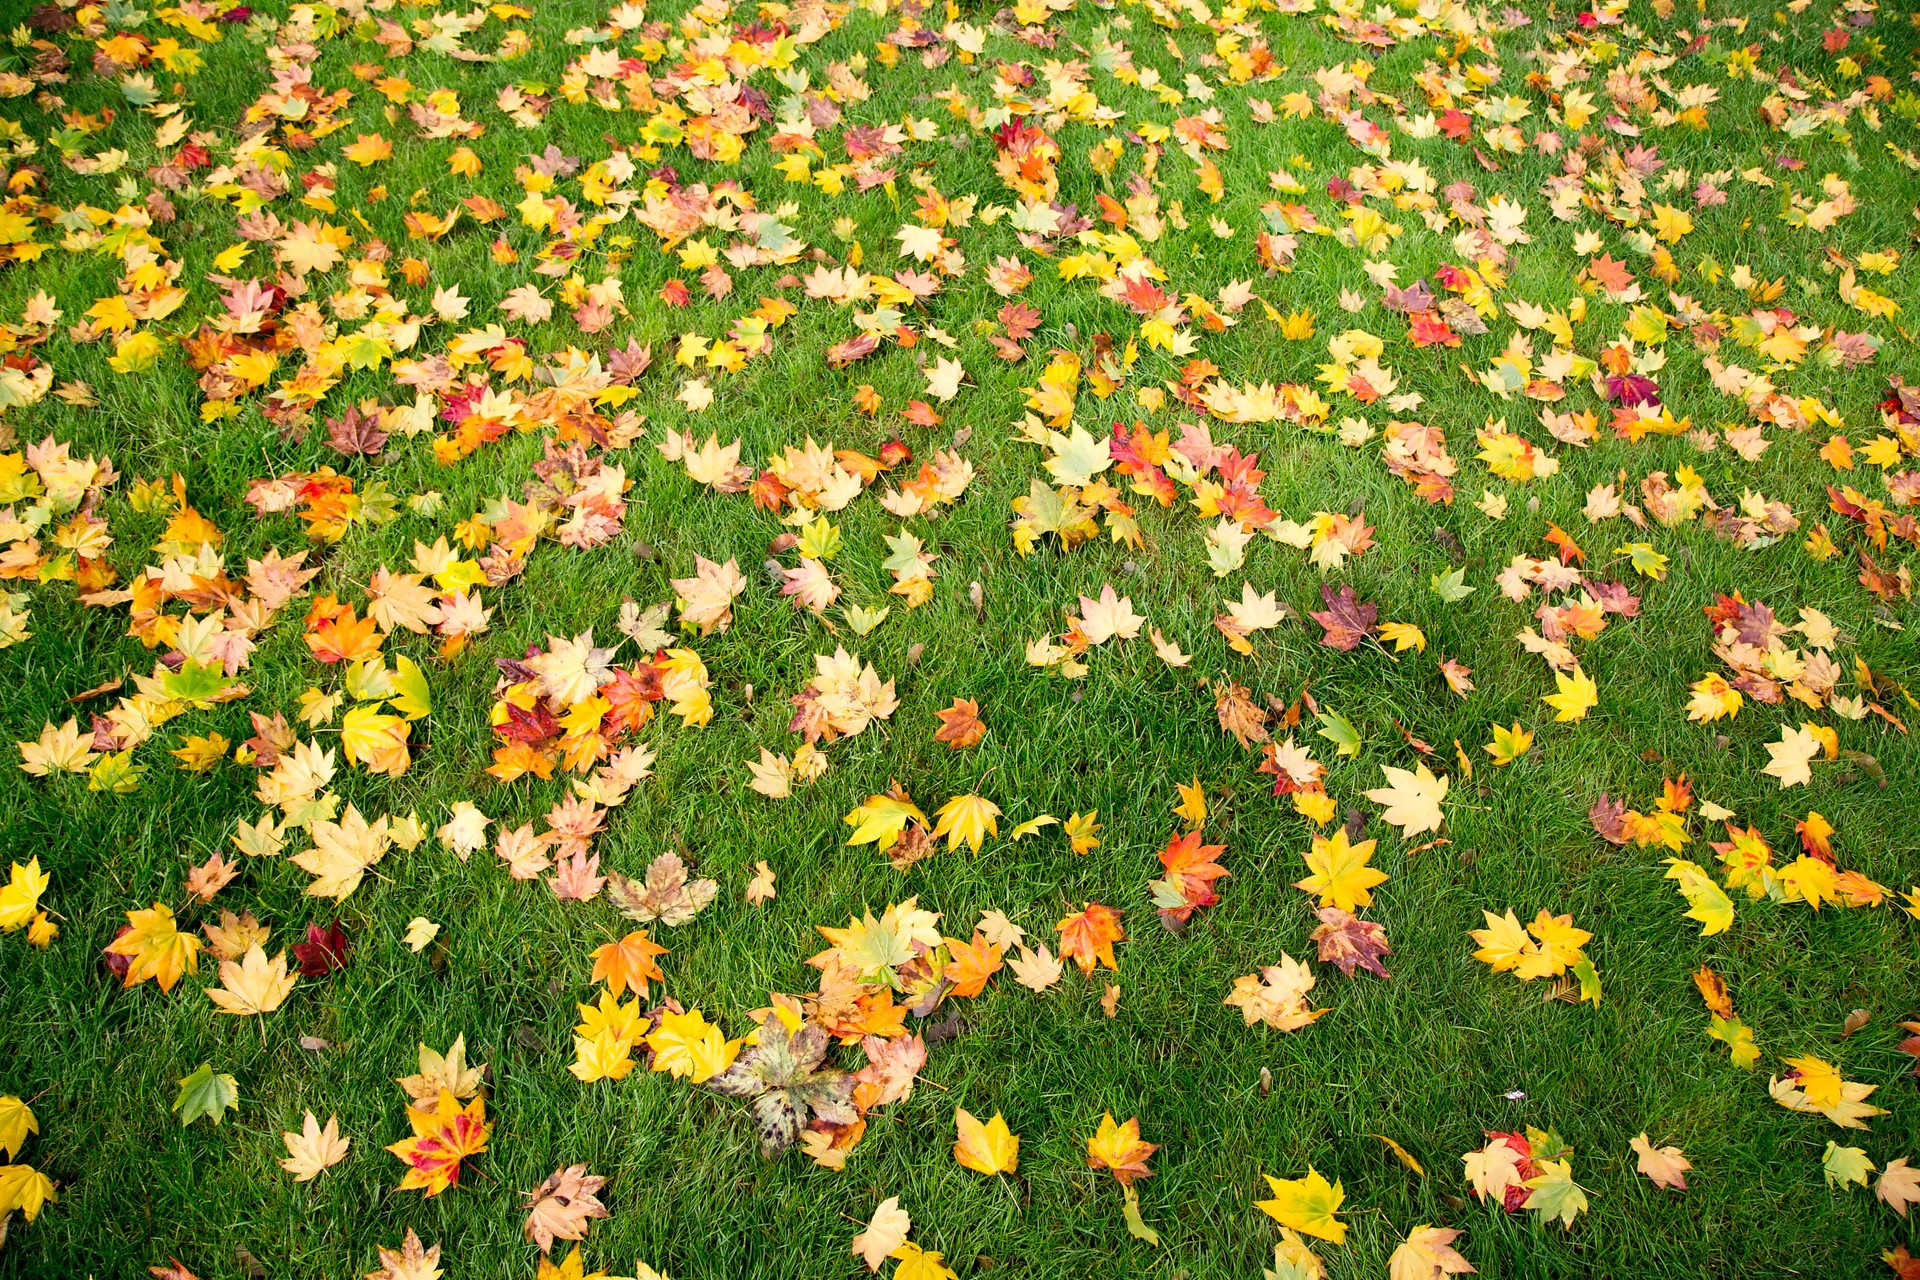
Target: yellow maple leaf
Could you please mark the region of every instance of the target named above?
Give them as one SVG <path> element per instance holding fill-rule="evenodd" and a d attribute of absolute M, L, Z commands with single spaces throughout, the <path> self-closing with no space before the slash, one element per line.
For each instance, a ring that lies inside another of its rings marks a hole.
<path fill-rule="evenodd" d="M 341 154 L 346 158 L 363 167 L 390 158 L 392 154 L 392 143 L 383 136 L 378 134 L 360 134 L 355 142 L 343 148 Z"/>
<path fill-rule="evenodd" d="M 1305 1178 L 1290 1180 L 1264 1175 L 1274 1198 L 1255 1202 L 1256 1206 L 1283 1226 L 1337 1244 L 1343 1243 L 1348 1227 L 1335 1219 L 1335 1215 L 1344 1199 L 1343 1186 L 1337 1181 L 1331 1184 L 1311 1166 Z"/>
<path fill-rule="evenodd" d="M 1303 855 L 1313 875 L 1295 883 L 1296 887 L 1317 896 L 1321 906 L 1334 906 L 1348 912 L 1372 904 L 1370 889 L 1389 879 L 1385 873 L 1369 865 L 1377 841 L 1370 839 L 1352 845 L 1344 826 L 1337 829 L 1331 839 L 1314 834 L 1310 850 Z"/>
<path fill-rule="evenodd" d="M 1591 708 L 1597 704 L 1597 687 L 1578 665 L 1570 675 L 1563 672 L 1555 672 L 1557 693 L 1542 696 L 1542 701 L 1557 711 L 1556 720 L 1560 722 L 1572 722 L 1582 720 Z"/>
<path fill-rule="evenodd" d="M 298 976 L 287 971 L 284 951 L 269 960 L 260 944 L 255 941 L 241 961 L 223 960 L 218 966 L 223 986 L 208 989 L 206 993 L 212 1002 L 225 1013 L 242 1016 L 272 1012 L 280 1006 L 298 980 Z"/>
<path fill-rule="evenodd" d="M 172 910 L 165 903 L 155 903 L 152 908 L 126 912 L 130 928 L 106 947 L 108 954 L 127 957 L 130 961 L 124 980 L 125 987 L 132 987 L 149 978 L 155 979 L 164 992 L 169 992 L 183 974 L 197 972 L 197 957 L 202 944 L 198 937 L 178 931 Z"/>
<path fill-rule="evenodd" d="M 985 1125 L 961 1107 L 955 1115 L 958 1137 L 953 1149 L 955 1159 L 962 1167 L 987 1175 L 1016 1171 L 1018 1162 L 1019 1137 L 1011 1133 L 1003 1117 L 997 1111 Z"/>
<path fill-rule="evenodd" d="M 946 836 L 949 849 L 956 849 L 964 841 L 977 856 L 988 834 L 997 835 L 997 818 L 1002 812 L 997 806 L 979 795 L 970 794 L 953 797 L 936 812 L 937 823 L 932 834 L 935 839 Z"/>

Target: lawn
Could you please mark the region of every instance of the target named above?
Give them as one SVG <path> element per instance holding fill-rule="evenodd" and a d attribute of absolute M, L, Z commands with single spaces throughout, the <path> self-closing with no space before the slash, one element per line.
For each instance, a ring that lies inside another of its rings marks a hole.
<path fill-rule="evenodd" d="M 1508 5 L 1028 1 L 1015 8 L 866 4 L 77 4 L 11 5 L 0 41 L 0 682 L 0 929 L 0 1276 L 847 1276 L 895 1277 L 1544 1276 L 1908 1275 L 1920 1111 L 1904 1020 L 1919 1017 L 1915 606 L 1920 400 L 1912 395 L 1918 24 L 1870 3 Z M 457 1165 L 385 1151 L 459 1110 L 492 1126 Z M 535 1190 L 574 1165 L 572 1210 Z M 962 1111 L 1019 1139 L 974 1144 Z M 307 1116 L 351 1142 L 310 1151 Z M 1100 1139 L 1105 1115 L 1158 1149 Z"/>

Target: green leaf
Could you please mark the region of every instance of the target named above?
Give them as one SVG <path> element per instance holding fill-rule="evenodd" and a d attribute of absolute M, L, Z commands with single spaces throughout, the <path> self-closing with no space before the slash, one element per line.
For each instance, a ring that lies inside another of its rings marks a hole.
<path fill-rule="evenodd" d="M 843 613 L 851 629 L 859 636 L 864 636 L 870 633 L 882 623 L 890 614 L 890 605 L 876 610 L 859 605 L 849 605 L 844 608 Z"/>
<path fill-rule="evenodd" d="M 842 535 L 837 526 L 823 516 L 815 519 L 803 527 L 796 549 L 802 556 L 825 562 L 834 558 L 842 547 Z"/>
<path fill-rule="evenodd" d="M 370 701 L 391 697 L 398 691 L 391 675 L 380 657 L 358 660 L 347 668 L 345 679 L 346 692 L 356 701 Z"/>
<path fill-rule="evenodd" d="M 1582 1002 L 1590 1002 L 1598 1006 L 1602 998 L 1602 990 L 1597 971 L 1589 958 L 1582 956 L 1569 970 L 1580 982 L 1580 997 Z"/>
<path fill-rule="evenodd" d="M 395 657 L 395 669 L 391 678 L 391 684 L 397 695 L 389 698 L 389 706 L 409 721 L 421 719 L 431 714 L 432 706 L 430 690 L 424 674 L 415 662 L 406 656 L 400 655 Z"/>
<path fill-rule="evenodd" d="M 1318 713 L 1317 719 L 1321 725 L 1318 735 L 1334 743 L 1338 755 L 1345 757 L 1357 756 L 1363 743 L 1363 738 L 1359 730 L 1346 718 L 1337 712 L 1327 710 Z"/>
<path fill-rule="evenodd" d="M 1124 1190 L 1124 1200 L 1123 1215 L 1127 1229 L 1130 1235 L 1142 1240 L 1151 1246 L 1158 1247 L 1160 1242 L 1159 1233 L 1144 1222 L 1141 1213 L 1138 1195 L 1135 1187 L 1127 1186 Z"/>
<path fill-rule="evenodd" d="M 1866 1185 L 1867 1177 L 1876 1167 L 1861 1148 L 1841 1146 L 1830 1140 L 1822 1157 L 1822 1164 L 1828 1187 L 1844 1187 L 1851 1184 Z"/>
<path fill-rule="evenodd" d="M 146 766 L 132 762 L 132 748 L 120 752 L 103 754 L 94 764 L 90 772 L 88 791 L 130 794 L 139 788 Z"/>
<path fill-rule="evenodd" d="M 354 519 L 358 522 L 374 526 L 385 526 L 399 518 L 401 498 L 391 491 L 384 481 L 376 479 L 368 481 L 361 495 L 361 502 Z"/>
<path fill-rule="evenodd" d="M 168 697 L 178 701 L 195 702 L 213 700 L 226 689 L 226 680 L 222 667 L 204 664 L 187 657 L 178 671 L 168 673 L 160 678 L 161 687 Z"/>
<path fill-rule="evenodd" d="M 1430 577 L 1430 586 L 1433 592 L 1445 602 L 1454 603 L 1464 599 L 1474 593 L 1478 589 L 1465 584 L 1465 566 L 1463 565 L 1445 574 L 1435 574 Z"/>
<path fill-rule="evenodd" d="M 1147 882 L 1153 904 L 1157 909 L 1174 910 L 1190 905 L 1187 895 L 1167 879 L 1155 879 Z"/>
<path fill-rule="evenodd" d="M 1570 1227 L 1575 1217 L 1589 1207 L 1584 1191 L 1571 1179 L 1570 1163 L 1566 1161 L 1536 1160 L 1544 1172 L 1522 1184 L 1531 1191 L 1523 1206 L 1540 1214 L 1543 1223 L 1558 1220 L 1564 1228 Z"/>
<path fill-rule="evenodd" d="M 1090 436 L 1078 423 L 1072 425 L 1069 434 L 1054 433 L 1055 456 L 1046 461 L 1045 468 L 1057 483 L 1077 487 L 1089 484 L 1094 476 L 1108 469 L 1113 463 L 1106 438 Z"/>
<path fill-rule="evenodd" d="M 225 1111 L 237 1108 L 238 1100 L 237 1082 L 232 1075 L 215 1072 L 210 1063 L 203 1063 L 201 1067 L 178 1081 L 179 1092 L 172 1108 L 183 1128 L 204 1115 L 216 1126 L 222 1123 Z"/>
<path fill-rule="evenodd" d="M 1744 1069 L 1751 1070 L 1760 1055 L 1752 1031 L 1738 1017 L 1724 1018 L 1716 1014 L 1711 1017 L 1708 1032 L 1710 1037 L 1729 1045 L 1733 1064 Z"/>
<path fill-rule="evenodd" d="M 1657 581 L 1664 580 L 1667 571 L 1668 557 L 1658 552 L 1648 543 L 1635 542 L 1616 548 L 1615 554 L 1628 556 L 1632 566 L 1639 574 Z"/>

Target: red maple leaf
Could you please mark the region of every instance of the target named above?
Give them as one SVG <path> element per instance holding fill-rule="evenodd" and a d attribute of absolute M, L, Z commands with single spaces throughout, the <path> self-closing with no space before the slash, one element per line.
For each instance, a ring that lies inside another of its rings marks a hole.
<path fill-rule="evenodd" d="M 294 945 L 292 951 L 303 975 L 310 978 L 322 978 L 345 964 L 349 950 L 349 942 L 337 919 L 324 930 L 317 924 L 309 924 L 305 941 Z"/>
<path fill-rule="evenodd" d="M 1372 632 L 1377 618 L 1377 606 L 1359 601 L 1351 585 L 1342 585 L 1337 593 L 1330 584 L 1322 584 L 1321 593 L 1326 608 L 1322 611 L 1310 611 L 1310 616 L 1322 626 L 1325 633 L 1321 639 L 1323 645 L 1343 651 L 1350 651 Z"/>

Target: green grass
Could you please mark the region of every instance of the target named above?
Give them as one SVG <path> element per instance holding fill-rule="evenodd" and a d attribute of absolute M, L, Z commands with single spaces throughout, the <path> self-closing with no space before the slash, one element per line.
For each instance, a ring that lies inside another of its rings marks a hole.
<path fill-rule="evenodd" d="M 946 424 L 904 430 L 925 457 L 965 426 L 977 478 L 962 503 L 908 523 L 941 556 L 934 600 L 839 640 L 769 588 L 761 564 L 776 520 L 697 486 L 652 444 L 670 429 L 742 439 L 757 463 L 808 436 L 877 451 L 908 399 L 922 395 L 921 343 L 840 371 L 820 353 L 854 331 L 843 310 L 808 303 L 776 337 L 772 356 L 719 376 L 714 406 L 690 415 L 670 364 L 681 331 L 721 333 L 786 269 L 740 271 L 733 297 L 672 312 L 654 300 L 678 266 L 646 233 L 619 270 L 633 315 L 584 337 L 560 310 L 543 326 L 508 326 L 535 354 L 653 342 L 646 438 L 618 458 L 635 481 L 622 537 L 581 552 L 544 543 L 522 579 L 487 596 L 494 628 L 452 662 L 395 636 L 428 669 L 436 707 L 404 778 L 341 768 L 336 789 L 368 813 L 417 811 L 430 826 L 461 798 L 505 825 L 537 819 L 566 792 L 562 780 L 502 785 L 483 773 L 494 659 L 590 627 L 604 640 L 623 596 L 659 602 L 696 556 L 736 557 L 749 579 L 730 631 L 694 642 L 716 681 L 711 727 L 691 732 L 662 716 L 645 739 L 660 752 L 596 845 L 603 867 L 634 875 L 669 846 L 685 851 L 721 896 L 693 925 L 655 932 L 671 950 L 664 990 L 739 1034 L 770 992 L 811 990 L 815 927 L 913 895 L 957 933 L 998 908 L 1051 942 L 1055 920 L 1093 899 L 1124 909 L 1117 1017 L 1078 973 L 1035 996 L 1006 976 L 966 1002 L 960 1037 L 934 1050 L 913 1097 L 870 1118 L 845 1171 L 760 1159 L 741 1105 L 644 1071 L 584 1087 L 566 1071 L 591 948 L 627 930 L 604 898 L 584 905 L 514 880 L 488 854 L 394 853 L 336 913 L 355 943 L 349 966 L 263 1020 L 225 1018 L 195 988 L 121 990 L 98 953 L 124 914 L 156 900 L 196 927 L 224 906 L 257 912 L 274 930 L 271 950 L 336 916 L 293 865 L 252 860 L 212 906 L 186 908 L 185 873 L 258 815 L 253 770 L 229 761 L 205 777 L 177 772 L 165 753 L 192 732 L 248 737 L 247 710 L 293 712 L 301 689 L 338 678 L 311 660 L 295 603 L 260 641 L 245 698 L 161 728 L 135 756 L 147 778 L 127 797 L 0 770 L 0 859 L 38 856 L 62 935 L 45 951 L 0 936 L 0 1091 L 32 1099 L 43 1130 L 20 1157 L 60 1183 L 58 1201 L 25 1225 L 16 1216 L 0 1276 L 139 1274 L 176 1256 L 203 1278 L 244 1274 L 241 1250 L 275 1276 L 358 1276 L 410 1228 L 445 1247 L 449 1276 L 532 1276 L 537 1254 L 520 1236 L 520 1192 L 578 1161 L 611 1180 L 585 1246 L 590 1265 L 625 1274 L 636 1256 L 681 1280 L 864 1273 L 847 1251 L 876 1202 L 895 1194 L 961 1276 L 1258 1277 L 1275 1225 L 1253 1207 L 1264 1173 L 1344 1182 L 1352 1232 L 1318 1251 L 1334 1277 L 1381 1275 L 1397 1241 L 1416 1223 L 1464 1228 L 1462 1249 L 1484 1276 L 1850 1276 L 1875 1272 L 1907 1226 L 1863 1189 L 1829 1190 L 1819 1157 L 1829 1139 L 1863 1146 L 1877 1163 L 1920 1153 L 1920 1112 L 1896 1023 L 1916 1012 L 1913 922 L 1894 908 L 1740 901 L 1732 930 L 1709 939 L 1683 917 L 1659 851 L 1603 843 L 1587 808 L 1603 790 L 1648 809 L 1675 775 L 1785 848 L 1810 808 L 1837 826 L 1842 864 L 1903 890 L 1915 876 L 1920 751 L 1880 721 L 1751 704 L 1731 723 L 1689 724 L 1686 685 L 1720 668 L 1701 608 L 1721 593 L 1828 612 L 1848 634 L 1839 652 L 1910 686 L 1920 677 L 1910 604 L 1882 607 L 1854 580 L 1860 541 L 1826 506 L 1823 430 L 1770 432 L 1758 462 L 1699 453 L 1685 437 L 1550 446 L 1564 469 L 1530 486 L 1505 485 L 1471 459 L 1473 428 L 1498 416 L 1544 443 L 1535 405 L 1498 401 L 1460 369 L 1482 369 L 1502 349 L 1504 317 L 1459 349 L 1414 349 L 1347 247 L 1306 235 L 1293 274 L 1263 277 L 1253 256 L 1268 172 L 1285 166 L 1308 184 L 1307 206 L 1335 216 L 1323 184 L 1363 160 L 1335 121 L 1253 123 L 1246 98 L 1307 91 L 1313 69 L 1361 57 L 1312 16 L 1256 15 L 1285 72 L 1265 85 L 1219 88 L 1227 197 L 1218 205 L 1171 150 L 1160 163 L 1162 201 L 1183 200 L 1191 225 L 1148 247 L 1180 293 L 1247 279 L 1280 311 L 1311 310 L 1312 341 L 1285 343 L 1256 303 L 1197 348 L 1235 381 L 1311 382 L 1327 339 L 1350 324 L 1387 339 L 1386 361 L 1447 431 L 1462 498 L 1423 504 L 1377 457 L 1283 423 L 1214 426 L 1215 439 L 1259 451 L 1264 498 L 1283 517 L 1363 507 L 1380 545 L 1327 580 L 1422 628 L 1431 642 L 1398 660 L 1317 644 L 1318 627 L 1291 621 L 1232 655 L 1210 624 L 1244 577 L 1298 609 L 1317 608 L 1321 577 L 1298 551 L 1254 542 L 1243 573 L 1213 578 L 1200 524 L 1141 502 L 1145 545 L 1014 554 L 1008 501 L 1041 472 L 1010 426 L 1055 346 L 1087 352 L 1098 332 L 1124 342 L 1135 321 L 1084 282 L 1060 282 L 1003 222 L 958 231 L 968 273 L 925 310 L 957 340 L 972 386 L 945 406 Z M 1712 16 L 1752 13 L 1745 36 L 1721 27 L 1665 75 L 1715 85 L 1710 129 L 1648 130 L 1669 168 L 1759 167 L 1815 195 L 1825 173 L 1852 183 L 1859 208 L 1829 234 L 1779 221 L 1781 192 L 1737 180 L 1675 250 L 1681 285 L 1707 309 L 1743 315 L 1746 294 L 1697 272 L 1702 259 L 1786 280 L 1778 303 L 1817 324 L 1870 330 L 1887 343 L 1858 370 L 1807 364 L 1774 381 L 1843 414 L 1856 448 L 1874 435 L 1887 375 L 1913 370 L 1911 267 L 1870 279 L 1907 309 L 1870 321 L 1840 300 L 1821 255 L 1910 248 L 1916 179 L 1884 145 L 1915 147 L 1912 116 L 1880 103 L 1883 131 L 1770 133 L 1756 111 L 1773 87 L 1722 70 L 1728 49 L 1756 43 L 1762 66 L 1825 77 L 1845 93 L 1820 34 L 1843 15 L 1823 0 L 1796 14 L 1714 2 Z M 1221 1002 L 1235 977 L 1314 950 L 1301 876 L 1307 824 L 1218 725 L 1204 681 L 1228 674 L 1288 702 L 1309 682 L 1366 733 L 1356 760 L 1315 739 L 1333 798 L 1367 818 L 1390 877 L 1371 912 L 1394 948 L 1389 982 L 1317 968 L 1330 1014 L 1293 1035 L 1245 1026 Z M 108 369 L 109 343 L 74 344 L 62 329 L 35 353 L 97 391 L 99 408 L 46 399 L 0 427 L 110 457 L 125 477 L 184 475 L 190 500 L 225 531 L 227 563 L 305 545 L 291 515 L 259 518 L 243 502 L 247 482 L 340 461 L 313 437 L 286 441 L 255 406 L 202 426 L 193 374 L 171 357 L 143 376 Z M 336 161 L 344 211 L 361 207 L 395 254 L 460 287 L 484 325 L 543 240 L 512 221 L 408 241 L 399 218 L 416 187 L 443 212 L 462 191 L 446 179 L 454 146 L 382 119 L 383 100 L 351 75 L 378 47 L 348 35 L 324 43 L 316 84 L 353 87 L 351 124 L 294 163 Z M 955 84 L 985 104 L 991 71 L 868 67 L 873 97 L 848 110 L 853 123 L 935 118 L 944 136 L 901 158 L 900 200 L 789 187 L 757 134 L 741 165 L 665 157 L 686 181 L 737 178 L 803 236 L 840 256 L 833 219 L 851 217 L 871 271 L 891 268 L 920 163 L 947 195 L 1011 204 L 991 144 L 928 95 Z M 1642 613 L 1577 646 L 1601 702 L 1582 724 L 1554 725 L 1550 673 L 1513 641 L 1536 603 L 1504 600 L 1493 577 L 1515 553 L 1542 555 L 1549 520 L 1603 563 L 1620 540 L 1645 538 L 1672 559 Z M 536 43 L 511 64 L 464 64 L 425 50 L 388 65 L 487 124 L 475 188 L 511 207 L 513 167 L 550 144 L 592 163 L 644 117 L 557 104 L 540 130 L 516 131 L 490 103 L 503 84 L 555 80 L 578 50 L 561 36 L 605 19 L 591 3 L 539 6 L 527 29 Z M 357 600 L 380 566 L 532 477 L 538 435 L 508 438 L 450 469 L 436 466 L 424 437 L 343 469 L 404 494 L 437 490 L 443 514 L 400 518 L 318 550 L 315 589 Z M 31 740 L 68 698 L 155 656 L 126 635 L 125 609 L 85 609 L 66 582 L 30 586 L 32 641 L 0 651 L 0 741 Z M 902 875 L 869 849 L 847 847 L 841 816 L 896 778 L 927 807 L 976 789 L 1021 818 L 1098 809 L 1103 843 L 1076 858 L 1057 833 L 936 856 Z M 402 1167 L 378 1148 L 406 1134 L 403 1094 L 416 1048 L 462 1035 L 487 1062 L 492 1148 L 448 1195 L 394 1192 Z M 1589 488 L 1696 467 L 1718 501 L 1752 488 L 1826 522 L 1847 554 L 1821 564 L 1799 538 L 1744 551 L 1699 526 L 1590 527 L 1580 515 Z M 1576 230 L 1600 230 L 1665 306 L 1616 227 L 1552 221 L 1539 191 L 1561 159 L 1537 153 L 1482 170 L 1467 147 L 1393 133 L 1393 154 L 1530 206 L 1501 299 L 1563 307 L 1576 293 Z M 841 641 L 897 681 L 891 720 L 830 748 L 823 780 L 771 803 L 746 788 L 760 748 L 790 752 L 786 700 Z M 1469 1198 L 1459 1159 L 1489 1128 L 1557 1127 L 1592 1209 L 1566 1232 Z M 1606 985 L 1599 1008 L 1548 1002 L 1469 957 L 1482 909 L 1572 912 Z M 1145 886 L 1175 826 L 1175 785 L 1197 775 L 1214 799 L 1223 899 L 1177 938 L 1158 927 Z M 1025 644 L 1106 581 L 1195 658 L 1170 671 L 1141 639 L 1091 657 L 1091 674 L 1067 683 L 1025 665 Z M 1435 746 L 1454 782 L 1446 844 L 1414 854 L 1363 797 L 1384 764 L 1412 766 L 1395 723 Z M 1070 46 L 1124 17 L 1136 61 L 1171 84 L 1214 44 L 1193 20 L 1081 3 L 1051 55 L 995 34 L 984 59 L 1071 57 Z M 1868 1135 L 1785 1111 L 1766 1096 L 1782 1058 L 1811 1053 L 1880 1088 Z M 179 334 L 219 301 L 204 277 L 233 228 L 223 201 L 176 194 L 179 221 L 155 228 L 183 263 L 190 301 L 156 329 Z M 242 27 L 208 50 L 183 94 L 225 140 L 264 83 L 264 56 Z M 112 258 L 65 252 L 0 271 L 0 318 L 45 288 L 73 321 L 116 287 Z M 1103 1110 L 1156 1141 L 1155 1176 L 1140 1186 L 1157 1251 L 1126 1234 L 1118 1190 L 1084 1155 Z M 1036 272 L 1024 300 L 1044 312 L 1025 362 L 999 362 L 972 326 L 1002 305 L 981 272 L 997 255 L 1021 256 Z M 1813 786 L 1783 791 L 1759 772 L 1783 725 L 1828 722 L 1885 772 L 1816 763 Z M 838 515 L 845 603 L 889 603 L 882 539 L 901 527 L 870 495 Z M 983 1180 L 951 1159 L 954 1107 L 1002 1113 L 1023 1141 L 1018 1176 Z M 124 145 L 138 202 L 154 127 L 92 73 L 83 41 L 67 103 L 122 118 L 87 150 Z M 0 107 L 41 145 L 48 201 L 116 208 L 120 178 L 78 176 L 43 141 L 59 123 L 29 96 Z M 1670 338 L 1661 391 L 1697 427 L 1742 422 L 1683 333 Z M 1763 1052 L 1744 1073 L 1706 1034 L 1689 973 L 1723 973 Z M 297 1186 L 273 1163 L 309 1108 L 354 1140 L 346 1161 Z M 223 1127 L 175 1123 L 175 1081 L 206 1061 L 238 1078 L 242 1102 Z M 1533 25 L 1497 37 L 1503 81 L 1545 125 L 1524 56 L 1571 17 L 1529 3 Z M 1182 363 L 1145 351 L 1127 390 L 1102 405 L 1083 389 L 1080 418 L 1098 430 L 1110 416 L 1178 429 L 1185 413 L 1146 414 L 1131 398 Z M 124 577 L 150 559 L 163 517 L 133 511 L 125 480 L 101 508 Z M 1062 201 L 1125 193 L 1087 165 L 1094 128 L 1059 129 Z M 1424 110 L 1412 77 L 1448 47 L 1419 39 L 1378 54 L 1374 88 Z M 1633 1171 L 1636 1133 L 1682 1146 L 1694 1163 L 1685 1195 L 1660 1191 Z M 1460 259 L 1412 213 L 1390 254 L 1404 284 Z M 932 742 L 934 714 L 957 696 L 978 699 L 991 732 L 975 751 Z M 1912 29 L 1896 13 L 1857 33 L 1885 42 L 1868 65 L 1902 87 L 1914 69 Z M 1171 122 L 1179 109 L 1097 72 L 1089 86 L 1129 121 Z M 844 61 L 896 23 L 859 10 L 802 65 Z M 1538 750 L 1496 771 L 1484 762 L 1489 724 L 1538 729 Z M 323 412 L 400 394 L 387 370 L 349 374 Z M 1427 580 L 1462 546 L 1475 596 L 1444 605 Z M 1594 355 L 1627 319 L 1595 298 L 1577 348 Z M 1686 43 L 1636 2 L 1621 46 Z M 391 161 L 366 170 L 337 159 L 359 132 L 396 142 Z M 741 893 L 757 860 L 778 873 L 779 897 L 763 909 Z M 1473 668 L 1469 699 L 1448 692 L 1440 654 Z M 407 921 L 442 924 L 441 943 L 409 952 Z M 1513 498 L 1504 522 L 1472 506 L 1484 486 Z M 487 245 L 504 234 L 524 255 L 515 267 L 493 263 Z M 886 400 L 878 423 L 852 407 L 869 382 Z M 1686 856 L 1716 866 L 1697 814 Z M 1371 1134 L 1413 1151 L 1416 1177 Z M 1237 228 L 1229 241 L 1207 232 L 1216 214 Z"/>

